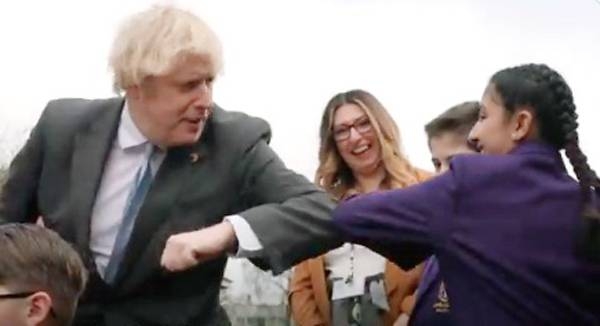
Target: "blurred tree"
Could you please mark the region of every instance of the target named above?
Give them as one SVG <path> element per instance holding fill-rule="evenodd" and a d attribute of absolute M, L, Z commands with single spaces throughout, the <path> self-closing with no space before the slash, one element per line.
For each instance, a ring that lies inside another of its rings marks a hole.
<path fill-rule="evenodd" d="M 8 173 L 8 169 L 6 165 L 0 165 L 0 186 L 3 185 L 6 180 Z"/>

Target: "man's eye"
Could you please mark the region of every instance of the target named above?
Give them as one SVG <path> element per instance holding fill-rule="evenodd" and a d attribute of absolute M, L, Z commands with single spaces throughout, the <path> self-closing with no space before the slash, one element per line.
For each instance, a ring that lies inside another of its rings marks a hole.
<path fill-rule="evenodd" d="M 194 80 L 195 81 L 190 81 L 185 83 L 184 86 L 185 89 L 189 90 L 193 89 L 197 87 L 199 83 L 198 81 Z"/>

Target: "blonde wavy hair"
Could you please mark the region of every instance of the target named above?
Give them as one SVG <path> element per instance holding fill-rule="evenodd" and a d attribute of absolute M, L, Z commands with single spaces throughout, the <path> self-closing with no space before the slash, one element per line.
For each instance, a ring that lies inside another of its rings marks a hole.
<path fill-rule="evenodd" d="M 346 104 L 354 104 L 361 108 L 370 120 L 373 129 L 380 144 L 383 165 L 387 173 L 380 187 L 385 189 L 400 188 L 419 182 L 417 169 L 412 166 L 400 148 L 401 140 L 399 130 L 391 116 L 379 101 L 371 94 L 363 90 L 351 90 L 336 95 L 329 101 L 324 111 L 321 122 L 320 134 L 319 164 L 315 177 L 315 183 L 320 186 L 339 200 L 348 195 L 350 190 L 355 187 L 355 179 L 351 170 L 339 154 L 336 143 L 333 137 L 333 123 L 335 111 L 340 107 Z"/>
<path fill-rule="evenodd" d="M 197 55 L 207 57 L 214 76 L 222 70 L 222 49 L 218 37 L 206 23 L 190 12 L 170 6 L 155 6 L 145 11 L 132 15 L 121 26 L 114 41 L 109 58 L 109 66 L 113 73 L 113 89 L 118 93 L 132 86 L 138 86 L 147 77 L 167 74 L 177 63 L 191 55 Z"/>

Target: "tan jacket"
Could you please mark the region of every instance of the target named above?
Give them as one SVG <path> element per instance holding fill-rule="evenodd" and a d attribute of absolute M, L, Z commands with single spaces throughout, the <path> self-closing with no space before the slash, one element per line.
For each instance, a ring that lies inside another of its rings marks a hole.
<path fill-rule="evenodd" d="M 290 285 L 289 299 L 292 317 L 298 326 L 331 326 L 331 311 L 324 266 L 324 255 L 319 257 L 307 260 L 297 265 L 294 269 Z M 407 272 L 387 260 L 384 275 L 384 280 L 390 306 L 390 310 L 384 316 L 384 326 L 391 326 L 398 317 L 403 313 L 409 314 L 415 304 L 413 295 L 417 287 L 422 269 L 422 264 Z"/>
<path fill-rule="evenodd" d="M 288 298 L 293 319 L 300 326 L 331 326 L 331 312 L 330 303 L 325 276 L 324 261 L 324 255 L 316 258 L 306 260 L 295 267 L 290 284 Z M 409 271 L 405 271 L 387 260 L 384 274 L 384 278 L 390 309 L 384 316 L 384 326 L 392 326 L 394 322 L 402 313 L 410 314 L 415 303 L 414 295 L 422 273 L 424 264 L 419 265 Z M 431 177 L 431 173 L 417 169 L 416 174 L 418 182 L 425 181 Z"/>

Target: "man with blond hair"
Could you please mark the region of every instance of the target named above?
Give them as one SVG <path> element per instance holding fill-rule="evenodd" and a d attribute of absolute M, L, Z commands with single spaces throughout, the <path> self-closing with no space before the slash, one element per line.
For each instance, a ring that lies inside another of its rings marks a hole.
<path fill-rule="evenodd" d="M 76 325 L 213 325 L 225 318 L 217 300 L 227 254 L 251 258 L 259 265 L 278 273 L 298 262 L 334 247 L 340 244 L 330 223 L 330 214 L 333 204 L 327 196 L 303 177 L 287 169 L 269 146 L 270 128 L 265 121 L 240 113 L 226 111 L 212 102 L 212 83 L 222 67 L 221 47 L 216 36 L 204 22 L 190 12 L 171 7 L 155 7 L 128 18 L 116 37 L 110 58 L 115 87 L 124 97 L 99 100 L 65 99 L 50 101 L 26 144 L 11 164 L 10 175 L 0 198 L 0 221 L 31 222 L 41 215 L 46 226 L 55 230 L 64 238 L 75 245 L 92 275 L 76 316 Z"/>
<path fill-rule="evenodd" d="M 34 224 L 11 224 L 0 225 L 0 247 L 2 251 L 0 255 L 0 324 L 14 326 L 66 326 L 71 325 L 79 297 L 84 289 L 87 278 L 87 272 L 77 252 L 54 232 Z"/>

